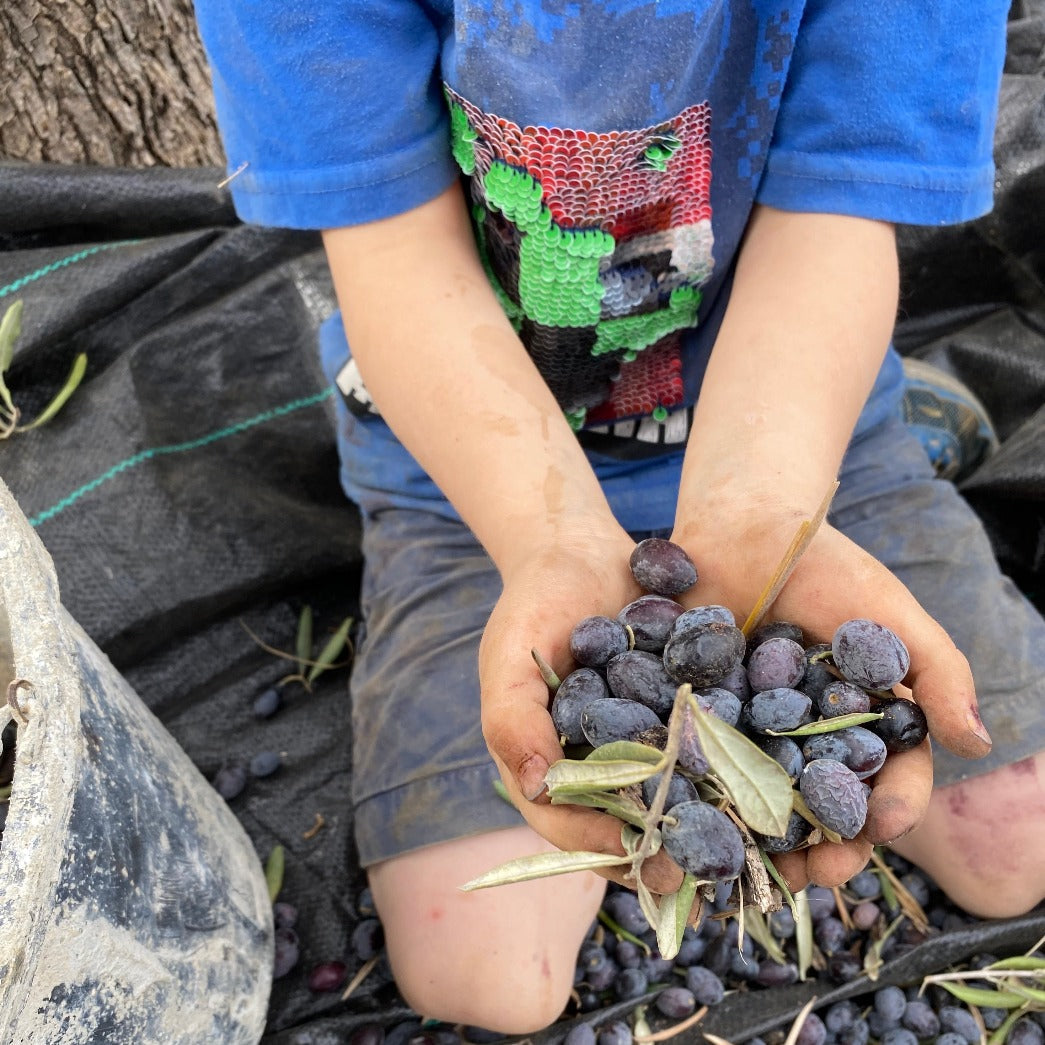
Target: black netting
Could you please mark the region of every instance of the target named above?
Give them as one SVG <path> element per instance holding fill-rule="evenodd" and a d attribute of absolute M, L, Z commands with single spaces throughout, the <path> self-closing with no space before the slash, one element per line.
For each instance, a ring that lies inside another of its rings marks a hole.
<path fill-rule="evenodd" d="M 363 882 L 355 858 L 348 798 L 350 771 L 347 671 L 341 666 L 322 675 L 312 693 L 292 687 L 279 715 L 261 722 L 250 711 L 253 697 L 293 668 L 261 645 L 291 651 L 301 609 L 313 608 L 318 641 L 345 617 L 358 615 L 359 519 L 338 485 L 330 393 L 318 369 L 315 346 L 317 324 L 334 306 L 318 236 L 239 225 L 217 171 L 131 171 L 0 164 L 0 310 L 21 299 L 25 325 L 6 381 L 28 419 L 60 388 L 76 352 L 88 354 L 85 382 L 55 421 L 0 444 L 0 472 L 54 559 L 66 608 L 110 657 L 207 776 L 264 748 L 283 752 L 284 766 L 274 777 L 253 781 L 232 803 L 263 859 L 278 842 L 287 848 L 285 893 L 301 910 L 302 967 L 346 953 Z M 991 216 L 953 229 L 902 229 L 903 309 L 897 345 L 958 375 L 974 389 L 993 415 L 1003 445 L 962 487 L 985 522 L 1004 565 L 1025 591 L 1040 599 L 1045 579 L 1045 9 L 1027 2 L 1014 8 L 997 143 L 998 203 Z M 370 1018 L 391 1026 L 411 1016 L 379 966 L 348 1000 L 310 993 L 299 975 L 274 984 L 265 1045 L 347 1041 L 353 1028 Z M 943 966 L 954 949 L 985 950 L 1015 930 L 985 925 L 974 941 L 945 935 L 921 949 L 919 975 Z M 753 1011 L 733 1006 L 707 1028 L 738 1042 L 756 1031 Z M 799 988 L 761 1009 L 757 1027 L 795 1014 L 806 996 Z M 1042 934 L 1035 921 L 1023 924 L 1020 947 Z M 562 1038 L 561 1024 L 539 1037 L 550 1042 Z"/>

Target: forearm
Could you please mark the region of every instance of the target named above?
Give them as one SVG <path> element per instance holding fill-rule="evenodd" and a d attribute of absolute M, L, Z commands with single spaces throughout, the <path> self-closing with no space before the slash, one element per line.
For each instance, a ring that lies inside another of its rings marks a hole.
<path fill-rule="evenodd" d="M 795 214 L 763 208 L 756 210 L 739 259 L 730 300 L 709 364 L 696 410 L 681 483 L 677 524 L 684 530 L 740 498 L 749 500 L 753 492 L 768 501 L 779 500 L 808 515 L 814 511 L 834 480 L 852 431 L 882 362 L 895 322 L 898 280 L 895 241 L 891 225 L 835 215 Z"/>
<path fill-rule="evenodd" d="M 610 513 L 595 477 L 563 413 L 520 342 L 493 293 L 479 261 L 460 193 L 456 188 L 424 206 L 386 221 L 324 233 L 325 243 L 351 349 L 368 390 L 392 430 L 437 483 L 505 574 L 531 551 L 564 535 L 585 533 L 594 518 L 606 520 Z"/>

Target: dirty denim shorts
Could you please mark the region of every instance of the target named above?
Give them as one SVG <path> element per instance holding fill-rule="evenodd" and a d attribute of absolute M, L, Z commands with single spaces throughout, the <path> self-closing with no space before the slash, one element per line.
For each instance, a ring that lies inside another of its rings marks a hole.
<path fill-rule="evenodd" d="M 358 644 L 351 680 L 353 740 L 353 793 L 358 850 L 363 867 L 431 843 L 522 823 L 521 818 L 495 791 L 496 772 L 481 735 L 476 652 L 486 620 L 500 592 L 499 575 L 473 536 L 419 470 L 393 493 L 382 488 L 383 477 L 403 469 L 403 452 L 379 418 L 357 418 L 342 408 L 338 424 L 343 486 L 362 512 L 364 569 L 360 605 L 366 629 Z M 936 479 L 920 442 L 897 417 L 881 422 L 854 440 L 844 462 L 829 521 L 894 571 L 969 657 L 976 678 L 982 716 L 994 739 L 994 752 L 982 761 L 965 761 L 935 746 L 936 783 L 946 784 L 1016 761 L 1045 748 L 1045 620 L 999 571 L 981 523 L 950 482 Z M 595 459 L 614 512 L 637 537 L 667 532 L 672 520 L 681 454 L 637 464 Z"/>

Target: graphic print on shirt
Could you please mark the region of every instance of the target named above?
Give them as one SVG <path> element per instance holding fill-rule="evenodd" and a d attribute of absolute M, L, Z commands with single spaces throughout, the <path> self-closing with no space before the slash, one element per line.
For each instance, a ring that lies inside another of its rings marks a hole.
<path fill-rule="evenodd" d="M 684 402 L 680 333 L 696 323 L 702 288 L 712 272 L 710 105 L 699 103 L 652 127 L 601 133 L 518 124 L 484 112 L 444 85 L 450 108 L 454 157 L 471 184 L 472 214 L 483 260 L 492 284 L 527 349 L 574 427 L 649 414 L 660 419 Z"/>

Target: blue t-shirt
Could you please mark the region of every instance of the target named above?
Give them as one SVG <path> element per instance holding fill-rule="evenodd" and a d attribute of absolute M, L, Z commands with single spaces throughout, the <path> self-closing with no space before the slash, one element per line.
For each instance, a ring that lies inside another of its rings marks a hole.
<path fill-rule="evenodd" d="M 413 208 L 465 177 L 480 251 L 492 285 L 555 396 L 589 448 L 625 458 L 680 447 L 726 301 L 737 250 L 754 202 L 791 210 L 841 213 L 901 223 L 954 223 L 980 216 L 992 204 L 994 120 L 1004 52 L 1007 5 L 894 0 L 550 0 L 196 0 L 238 212 L 246 222 L 322 229 L 374 220 Z M 859 425 L 877 421 L 899 380 L 899 360 L 891 352 Z M 337 381 L 351 408 L 371 407 L 346 351 Z"/>

